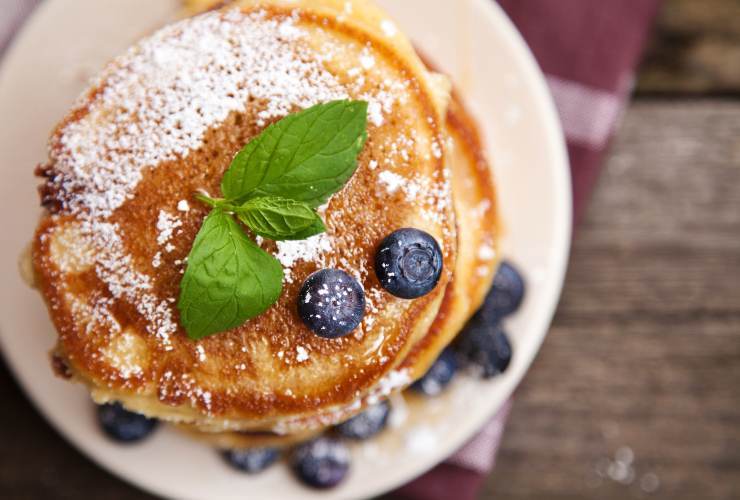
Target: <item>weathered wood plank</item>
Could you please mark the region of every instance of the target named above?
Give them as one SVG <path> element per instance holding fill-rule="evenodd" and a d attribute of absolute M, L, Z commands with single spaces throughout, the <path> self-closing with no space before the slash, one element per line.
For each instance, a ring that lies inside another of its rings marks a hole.
<path fill-rule="evenodd" d="M 740 94 L 740 0 L 666 0 L 657 22 L 638 83 L 638 92 L 649 93 L 717 93 Z"/>
<path fill-rule="evenodd" d="M 650 497 L 672 499 L 728 499 L 740 497 L 740 242 L 740 102 L 729 100 L 636 102 L 628 112 L 584 225 L 576 238 L 566 288 L 551 334 L 518 394 L 497 467 L 482 497 L 500 500 L 529 499 L 646 498 L 639 484 L 644 474 L 653 473 L 660 479 L 659 489 Z M 621 447 L 629 447 L 635 455 L 636 478 L 628 485 L 598 476 L 597 469 Z"/>

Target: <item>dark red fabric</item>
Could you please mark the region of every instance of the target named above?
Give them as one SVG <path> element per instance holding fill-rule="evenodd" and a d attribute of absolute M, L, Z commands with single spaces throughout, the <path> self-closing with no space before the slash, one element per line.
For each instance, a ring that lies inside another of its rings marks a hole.
<path fill-rule="evenodd" d="M 485 479 L 485 475 L 457 466 L 443 463 L 434 469 L 396 491 L 393 496 L 393 500 L 446 500 L 475 499 Z"/>
<path fill-rule="evenodd" d="M 632 70 L 639 61 L 652 21 L 660 5 L 660 0 L 498 0 L 501 5 L 523 35 L 538 61 L 544 73 L 579 82 L 597 88 L 612 92 L 619 92 L 623 84 L 620 80 L 626 69 Z"/>
<path fill-rule="evenodd" d="M 654 19 L 660 7 L 660 0 L 498 0 L 524 37 L 545 74 L 613 93 L 624 101 L 631 88 L 633 78 Z M 598 175 L 605 148 L 588 148 L 570 141 L 568 145 L 573 181 L 574 217 L 577 223 L 580 219 Z"/>

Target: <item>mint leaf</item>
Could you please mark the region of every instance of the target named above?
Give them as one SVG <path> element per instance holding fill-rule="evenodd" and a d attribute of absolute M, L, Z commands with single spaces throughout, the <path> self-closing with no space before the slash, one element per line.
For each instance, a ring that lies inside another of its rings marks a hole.
<path fill-rule="evenodd" d="M 222 192 L 227 200 L 242 202 L 248 199 L 261 196 L 277 196 L 303 202 L 314 208 L 320 206 L 333 194 L 341 189 L 354 173 L 357 167 L 357 157 L 364 145 L 367 137 L 367 102 L 347 100 L 317 105 L 301 112 L 290 115 L 266 129 L 237 154 L 222 181 Z"/>
<path fill-rule="evenodd" d="M 323 223 L 317 213 L 305 203 L 278 197 L 262 197 L 249 200 L 237 209 L 236 213 L 240 220 L 244 223 L 256 234 L 274 240 L 306 239 L 305 233 L 315 231 L 311 235 L 326 231 Z"/>
<path fill-rule="evenodd" d="M 279 261 L 262 250 L 248 238 L 243 230 L 233 217 L 216 208 L 205 220 L 195 240 L 181 284 L 178 306 L 181 322 L 191 339 L 198 339 L 236 327 L 267 310 L 279 297 L 282 291 L 283 272 Z"/>
<path fill-rule="evenodd" d="M 304 230 L 294 235 L 290 240 L 300 240 L 307 239 L 313 236 L 326 232 L 326 227 L 324 223 L 318 216 L 316 222 Z"/>

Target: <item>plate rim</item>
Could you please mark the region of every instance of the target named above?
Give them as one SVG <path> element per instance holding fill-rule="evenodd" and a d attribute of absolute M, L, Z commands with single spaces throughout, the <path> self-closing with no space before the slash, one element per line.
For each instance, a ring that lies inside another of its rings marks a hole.
<path fill-rule="evenodd" d="M 483 12 L 494 20 L 494 24 L 507 31 L 505 38 L 509 40 L 523 62 L 528 74 L 527 79 L 534 87 L 536 100 L 543 110 L 547 120 L 546 127 L 548 140 L 558 158 L 553 161 L 559 164 L 557 177 L 560 186 L 554 191 L 565 198 L 559 207 L 562 212 L 564 226 L 558 236 L 559 242 L 557 278 L 552 281 L 554 290 L 549 296 L 548 310 L 541 317 L 543 326 L 537 330 L 536 346 L 528 352 L 525 368 L 516 377 L 507 395 L 499 405 L 489 405 L 488 411 L 480 412 L 471 420 L 476 424 L 468 424 L 473 430 L 445 455 L 449 456 L 472 439 L 495 414 L 505 407 L 529 370 L 547 335 L 561 297 L 569 262 L 573 229 L 573 200 L 571 171 L 566 139 L 553 96 L 546 81 L 545 75 L 530 48 L 517 28 L 498 2 L 489 0 L 469 0 L 480 5 Z M 417 474 L 383 488 L 369 492 L 368 499 L 394 490 L 417 479 L 445 461 L 444 456 L 442 461 L 433 460 L 431 464 L 420 468 Z"/>

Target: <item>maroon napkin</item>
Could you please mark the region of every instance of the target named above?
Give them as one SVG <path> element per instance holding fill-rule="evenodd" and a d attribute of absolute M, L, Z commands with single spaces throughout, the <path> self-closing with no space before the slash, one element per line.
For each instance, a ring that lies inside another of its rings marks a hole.
<path fill-rule="evenodd" d="M 501 4 L 525 38 L 546 76 L 561 118 L 570 156 L 576 219 L 582 214 L 588 196 L 598 175 L 600 164 L 633 86 L 636 69 L 651 26 L 660 4 L 660 0 L 499 0 Z"/>
<path fill-rule="evenodd" d="M 633 86 L 635 70 L 661 0 L 498 0 L 524 37 L 544 72 L 560 116 L 570 157 L 574 199 L 574 215 L 577 222 L 582 215 L 590 192 L 597 178 L 600 165 Z M 393 498 L 409 500 L 475 500 L 486 476 L 492 471 L 510 406 L 510 402 L 489 423 L 480 434 L 444 463 L 394 493 Z"/>

